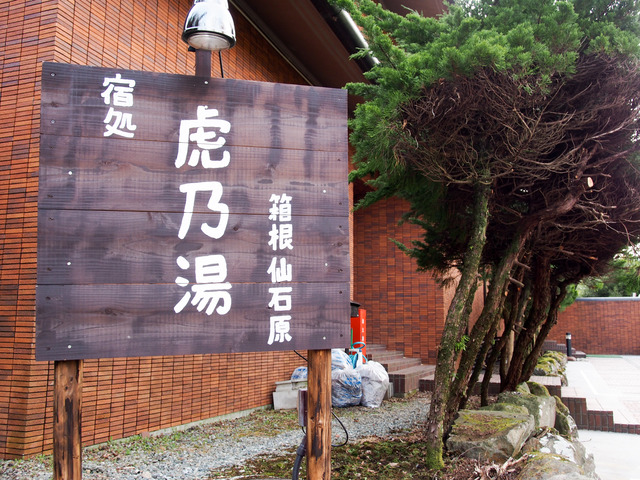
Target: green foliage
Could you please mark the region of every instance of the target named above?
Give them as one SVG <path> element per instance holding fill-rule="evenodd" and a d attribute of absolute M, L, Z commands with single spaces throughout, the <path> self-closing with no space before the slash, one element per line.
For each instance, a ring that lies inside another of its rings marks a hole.
<path fill-rule="evenodd" d="M 354 157 L 355 170 L 350 175 L 350 181 L 361 179 L 374 188 L 355 208 L 362 208 L 385 198 L 396 196 L 407 200 L 412 207 L 402 220 L 421 226 L 425 232 L 423 238 L 401 248 L 416 259 L 420 269 L 444 272 L 463 261 L 459 254 L 467 243 L 471 212 L 463 206 L 472 204 L 473 184 L 479 180 L 474 172 L 480 170 L 479 165 L 470 165 L 466 189 L 453 185 L 444 177 L 438 181 L 438 172 L 431 171 L 428 176 L 403 162 L 402 145 L 414 144 L 431 133 L 423 132 L 410 136 L 402 113 L 405 106 L 428 89 L 461 76 L 472 77 L 482 69 L 490 68 L 522 80 L 521 87 L 526 93 L 540 92 L 558 75 L 574 75 L 579 55 L 598 53 L 637 57 L 640 34 L 638 23 L 638 2 L 616 2 L 597 0 L 500 0 L 474 0 L 455 2 L 446 13 L 436 18 L 425 18 L 414 12 L 402 17 L 386 10 L 372 0 L 331 0 L 335 5 L 349 12 L 369 42 L 369 52 L 381 62 L 364 75 L 370 83 L 347 84 L 349 92 L 366 100 L 357 106 L 354 117 L 350 122 L 350 142 L 356 149 Z M 515 203 L 511 209 L 521 211 Z M 484 153 L 490 157 L 491 147 Z M 470 112 L 469 121 L 475 120 Z"/>
<path fill-rule="evenodd" d="M 611 261 L 608 272 L 600 276 L 587 278 L 574 288 L 577 296 L 584 297 L 628 297 L 634 294 L 640 294 L 640 258 L 636 250 L 631 248 L 627 248 Z"/>
<path fill-rule="evenodd" d="M 458 342 L 456 342 L 454 346 L 455 352 L 465 351 L 468 342 L 469 342 L 470 338 L 468 335 L 463 335 Z"/>
<path fill-rule="evenodd" d="M 419 93 L 421 89 L 456 75 L 471 75 L 479 68 L 488 66 L 500 70 L 510 70 L 519 75 L 540 75 L 536 81 L 543 82 L 555 73 L 572 73 L 579 52 L 590 50 L 612 54 L 637 55 L 639 43 L 638 10 L 636 2 L 607 2 L 591 0 L 558 1 L 552 0 L 509 0 L 498 2 L 483 0 L 452 5 L 447 13 L 437 18 L 424 18 L 414 13 L 403 17 L 387 11 L 371 0 L 334 0 L 335 4 L 349 12 L 362 29 L 369 42 L 370 53 L 381 62 L 365 75 L 371 84 L 348 84 L 350 92 L 364 97 L 367 102 L 360 105 L 352 125 L 353 131 L 352 142 L 366 153 L 356 154 L 363 168 L 362 177 L 381 168 L 384 172 L 393 161 L 386 146 L 395 143 L 390 140 L 398 134 L 397 109 L 403 102 Z"/>

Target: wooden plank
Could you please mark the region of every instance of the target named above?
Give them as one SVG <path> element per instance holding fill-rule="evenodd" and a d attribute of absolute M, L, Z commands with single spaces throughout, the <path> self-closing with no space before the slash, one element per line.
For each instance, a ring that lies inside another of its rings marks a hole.
<path fill-rule="evenodd" d="M 328 348 L 344 348 L 349 342 L 349 284 L 283 283 L 273 285 L 267 284 L 233 284 L 228 291 L 231 297 L 231 307 L 228 313 L 220 315 L 215 312 L 209 315 L 189 304 L 177 315 L 173 309 L 190 289 L 174 285 L 41 285 L 37 289 L 36 359 L 41 360 L 72 358 L 96 358 L 118 356 L 141 356 L 197 354 L 215 352 L 225 353 L 276 350 L 305 350 L 322 346 Z M 272 315 L 290 314 L 290 341 L 268 343 Z M 268 305 L 273 295 L 268 290 L 274 287 L 291 287 L 290 311 L 277 311 Z"/>
<path fill-rule="evenodd" d="M 176 168 L 179 150 L 190 144 L 166 139 L 152 140 L 113 138 L 106 139 L 90 137 L 72 136 L 41 135 L 40 153 L 46 164 L 71 169 L 79 169 L 98 172 L 125 168 L 130 165 L 142 169 L 146 174 L 168 173 L 175 174 L 202 168 L 199 163 L 197 167 L 192 167 L 187 163 Z M 222 148 L 211 153 L 211 160 L 222 160 L 224 150 L 229 152 L 229 166 L 224 168 L 211 168 L 207 170 L 210 174 L 214 171 L 216 176 L 225 175 L 227 180 L 235 180 L 226 170 L 237 166 L 238 170 L 232 173 L 241 180 L 247 177 L 259 177 L 262 181 L 277 179 L 323 178 L 330 182 L 344 179 L 348 158 L 346 150 L 326 151 L 277 147 L 236 146 L 227 144 Z M 127 176 L 133 172 L 121 172 Z"/>
<path fill-rule="evenodd" d="M 83 363 L 80 359 L 70 361 L 55 361 L 54 366 L 54 412 L 53 435 L 53 448 L 54 480 L 82 480 L 82 455 L 81 432 L 82 404 L 82 381 Z"/>
<path fill-rule="evenodd" d="M 252 214 L 262 213 L 269 208 L 270 195 L 286 193 L 296 199 L 296 213 L 304 215 L 317 213 L 321 206 L 323 215 L 348 216 L 347 173 L 347 160 L 333 153 L 286 150 L 250 149 L 242 147 L 231 149 L 231 161 L 227 169 L 175 169 L 174 163 L 176 146 L 165 142 L 129 142 L 130 147 L 120 140 L 115 150 L 102 153 L 100 145 L 88 143 L 86 139 L 81 139 L 74 145 L 75 137 L 48 137 L 42 137 L 39 197 L 39 208 L 44 209 L 127 210 L 162 211 L 184 211 L 185 194 L 180 191 L 180 185 L 214 181 L 222 184 L 224 201 L 231 211 Z M 195 204 L 195 208 L 205 212 L 206 200 Z"/>
<path fill-rule="evenodd" d="M 213 240 L 200 231 L 199 226 L 204 217 L 194 215 L 189 235 L 183 241 L 177 237 L 183 214 L 138 212 L 115 212 L 51 211 L 47 210 L 39 217 L 39 230 L 47 234 L 40 237 L 38 248 L 38 284 L 61 284 L 172 283 L 181 272 L 176 262 L 178 256 L 184 257 L 192 264 L 196 257 L 204 255 L 223 254 L 228 266 L 228 282 L 270 282 L 269 268 L 273 258 L 286 258 L 292 269 L 292 282 L 341 282 L 348 278 L 349 265 L 348 218 L 292 216 L 294 242 L 291 250 L 277 252 L 268 246 L 270 224 L 267 215 L 230 215 L 225 234 L 219 239 Z M 210 215 L 206 220 L 213 224 Z"/>
<path fill-rule="evenodd" d="M 196 119 L 196 106 L 201 105 L 218 110 L 219 118 L 230 122 L 232 129 L 224 136 L 228 145 L 334 151 L 346 151 L 347 94 L 344 90 L 241 80 L 223 79 L 133 71 L 121 69 L 76 66 L 44 62 L 41 129 L 44 135 L 93 137 L 104 138 L 105 120 L 110 107 L 101 95 L 107 89 L 103 85 L 104 79 L 120 74 L 122 78 L 136 81 L 132 89 L 133 103 L 131 107 L 122 107 L 123 112 L 132 114 L 132 123 L 136 126 L 133 139 L 178 142 L 180 120 Z"/>
<path fill-rule="evenodd" d="M 37 355 L 41 360 L 300 349 L 345 346 L 348 330 L 348 283 L 349 279 L 346 92 L 335 89 L 173 75 L 47 63 L 43 66 L 38 230 Z M 278 250 L 269 244 L 273 228 L 294 247 L 281 243 Z M 289 268 L 292 274 L 274 278 L 272 261 Z M 211 312 L 199 312 L 186 296 L 205 295 L 201 306 Z M 271 198 L 286 194 L 290 211 Z M 272 334 L 283 342 L 267 341 Z M 276 316 L 282 322 L 272 329 Z"/>
<path fill-rule="evenodd" d="M 308 394 L 307 433 L 307 475 L 309 480 L 329 480 L 331 476 L 331 350 L 309 350 L 308 355 Z"/>

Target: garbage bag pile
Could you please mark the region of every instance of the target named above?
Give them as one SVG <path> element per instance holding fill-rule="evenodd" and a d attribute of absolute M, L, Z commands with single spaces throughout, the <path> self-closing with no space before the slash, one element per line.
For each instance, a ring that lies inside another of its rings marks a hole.
<path fill-rule="evenodd" d="M 306 366 L 302 366 L 295 369 L 291 376 L 291 381 L 306 381 L 307 379 L 308 373 L 308 369 Z"/>
<path fill-rule="evenodd" d="M 380 406 L 388 389 L 389 383 L 389 376 L 383 365 L 374 361 L 368 361 L 357 368 L 362 380 L 362 396 L 361 403 L 363 406 L 376 408 Z"/>
<path fill-rule="evenodd" d="M 354 367 L 351 357 L 341 349 L 332 349 L 332 406 L 337 407 L 347 407 L 361 405 L 375 408 L 381 405 L 389 385 L 389 377 L 384 367 L 379 363 L 371 360 L 364 362 L 361 357 Z M 299 381 L 307 380 L 307 367 L 297 367 L 293 373 L 290 380 Z"/>

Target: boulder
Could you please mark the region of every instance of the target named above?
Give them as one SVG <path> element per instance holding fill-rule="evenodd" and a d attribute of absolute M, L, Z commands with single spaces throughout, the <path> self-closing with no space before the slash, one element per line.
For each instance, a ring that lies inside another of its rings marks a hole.
<path fill-rule="evenodd" d="M 556 396 L 553 397 L 556 399 L 556 411 L 562 413 L 566 415 L 570 415 L 570 411 L 568 407 L 562 401 L 560 397 Z"/>
<path fill-rule="evenodd" d="M 576 464 L 582 468 L 584 474 L 590 478 L 598 478 L 595 475 L 595 464 L 593 455 L 587 453 L 583 444 L 578 441 L 573 441 L 561 436 L 550 433 L 547 433 L 539 438 L 540 446 L 539 451 L 543 453 L 548 453 L 558 455 Z"/>
<path fill-rule="evenodd" d="M 524 406 L 534 418 L 536 428 L 545 427 L 553 427 L 555 423 L 556 402 L 554 398 L 549 396 L 545 397 L 538 396 L 531 394 L 526 394 L 514 392 L 503 392 L 498 397 L 497 403 L 506 403 Z"/>
<path fill-rule="evenodd" d="M 521 454 L 530 454 L 534 452 L 538 452 L 542 447 L 540 440 L 536 436 L 532 436 L 526 441 L 521 450 Z"/>
<path fill-rule="evenodd" d="M 536 452 L 531 454 L 526 464 L 517 477 L 518 480 L 591 480 L 584 472 L 582 468 L 576 464 L 559 455 Z"/>
<path fill-rule="evenodd" d="M 466 457 L 486 461 L 503 462 L 519 453 L 524 442 L 530 436 L 534 429 L 534 420 L 532 416 L 498 411 L 480 410 L 461 410 L 453 426 L 451 434 L 446 443 L 449 452 L 456 454 L 462 454 Z"/>
<path fill-rule="evenodd" d="M 567 359 L 566 355 L 560 352 L 546 351 L 538 360 L 533 375 L 544 376 L 555 376 L 561 378 L 562 385 L 567 385 L 566 372 L 565 374 Z"/>
<path fill-rule="evenodd" d="M 533 375 L 546 376 L 558 376 L 560 373 L 561 366 L 558 362 L 551 358 L 541 357 L 538 362 L 534 370 Z"/>
<path fill-rule="evenodd" d="M 513 404 L 503 403 L 495 403 L 490 405 L 479 408 L 481 410 L 496 411 L 500 411 L 514 414 L 529 415 L 528 409 L 523 406 Z"/>
<path fill-rule="evenodd" d="M 572 440 L 578 439 L 578 428 L 572 416 L 566 415 L 561 412 L 556 411 L 556 417 L 554 427 L 559 433 L 559 434 Z"/>
<path fill-rule="evenodd" d="M 568 408 L 567 408 L 559 397 L 555 396 L 556 402 L 556 418 L 554 428 L 563 436 L 576 441 L 579 437 L 578 428 Z"/>
<path fill-rule="evenodd" d="M 533 395 L 546 397 L 550 396 L 548 389 L 543 385 L 536 382 L 531 381 L 527 381 L 526 383 L 529 389 L 529 393 L 533 394 Z"/>
<path fill-rule="evenodd" d="M 566 366 L 568 359 L 567 355 L 561 352 L 557 351 L 553 351 L 549 350 L 551 351 L 546 351 L 543 355 L 543 356 L 548 357 L 550 357 L 556 360 L 560 365 L 562 369 L 566 368 Z"/>

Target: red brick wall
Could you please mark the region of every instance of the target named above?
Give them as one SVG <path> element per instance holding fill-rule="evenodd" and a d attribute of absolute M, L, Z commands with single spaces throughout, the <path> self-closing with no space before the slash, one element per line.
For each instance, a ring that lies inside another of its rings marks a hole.
<path fill-rule="evenodd" d="M 422 358 L 423 362 L 434 364 L 441 335 L 445 310 L 442 290 L 436 284 L 430 274 L 416 272 L 416 262 L 400 251 L 390 238 L 409 244 L 420 235 L 419 227 L 407 224 L 398 227 L 397 221 L 407 208 L 404 202 L 397 200 L 386 200 L 354 214 L 354 249 L 352 253 L 354 268 L 354 289 L 353 300 L 361 304 L 367 311 L 367 342 L 385 344 L 389 349 L 402 350 L 406 356 Z"/>
<path fill-rule="evenodd" d="M 578 299 L 564 311 L 559 314 L 558 323 L 550 332 L 549 339 L 565 345 L 565 333 L 569 331 L 572 335 L 572 348 L 582 351 L 588 354 L 613 354 L 640 355 L 640 298 L 627 297 L 614 299 Z"/>
<path fill-rule="evenodd" d="M 418 226 L 407 224 L 398 226 L 398 220 L 408 209 L 406 202 L 396 199 L 389 199 L 357 212 L 354 216 L 354 246 L 352 253 L 354 275 L 353 300 L 361 304 L 367 311 L 367 339 L 369 343 L 385 344 L 390 349 L 404 351 L 405 356 L 421 358 L 424 363 L 435 364 L 446 313 L 454 292 L 454 285 L 442 290 L 429 273 L 417 272 L 416 262 L 403 253 L 389 238 L 394 239 L 411 246 L 411 241 L 421 239 L 422 231 Z M 474 322 L 481 310 L 483 302 L 483 292 L 481 284 L 477 292 L 470 324 Z"/>
<path fill-rule="evenodd" d="M 160 0 L 156 1 L 112 0 L 75 2 L 70 0 L 0 0 L 0 410 L 0 457 L 8 458 L 45 452 L 51 449 L 52 387 L 53 378 L 52 365 L 34 360 L 37 202 L 39 147 L 40 76 L 41 62 L 48 61 L 184 74 L 194 74 L 194 57 L 180 39 L 182 26 L 192 0 Z M 192 356 L 94 360 L 85 362 L 83 397 L 83 443 L 87 445 L 269 404 L 275 381 L 286 379 L 301 360 L 292 352 L 284 353 Z M 238 34 L 237 46 L 222 54 L 226 77 L 253 80 L 305 84 L 303 80 L 240 15 L 232 11 Z M 218 61 L 214 61 L 213 75 L 218 76 Z"/>

